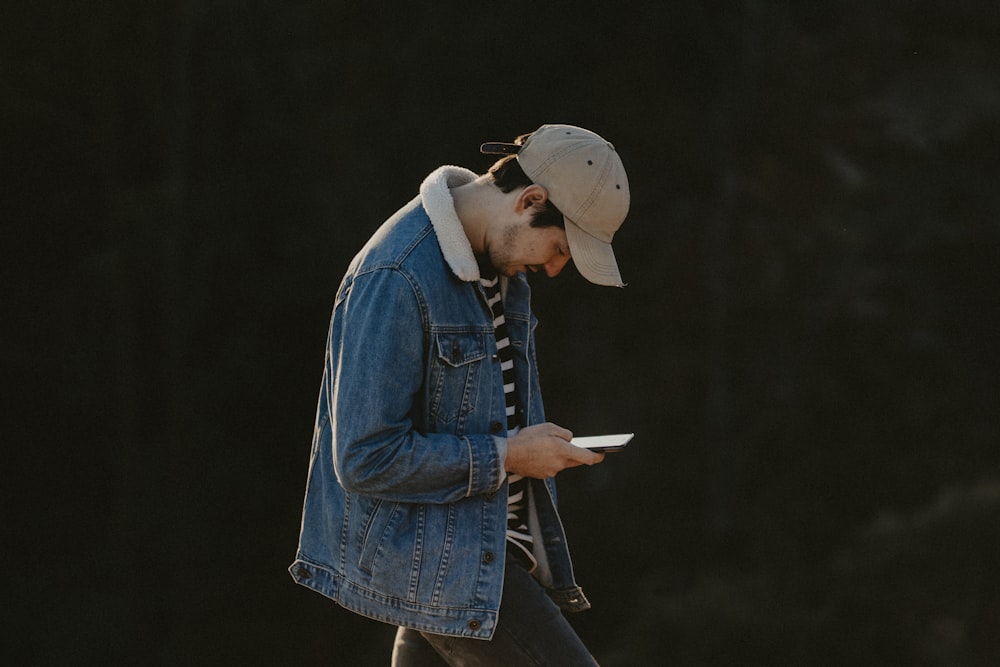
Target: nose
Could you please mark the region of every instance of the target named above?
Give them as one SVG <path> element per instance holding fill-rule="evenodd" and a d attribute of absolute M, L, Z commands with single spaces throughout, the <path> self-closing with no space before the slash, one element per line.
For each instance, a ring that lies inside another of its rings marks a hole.
<path fill-rule="evenodd" d="M 544 265 L 545 272 L 548 277 L 552 278 L 558 275 L 570 260 L 570 257 L 566 255 L 557 255 Z"/>

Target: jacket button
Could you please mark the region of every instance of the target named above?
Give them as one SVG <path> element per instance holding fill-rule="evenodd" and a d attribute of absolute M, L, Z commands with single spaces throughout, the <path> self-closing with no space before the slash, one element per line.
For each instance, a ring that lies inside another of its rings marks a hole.
<path fill-rule="evenodd" d="M 481 627 L 481 622 L 478 620 L 472 619 L 474 620 L 469 621 L 468 626 L 472 631 L 478 631 Z"/>
<path fill-rule="evenodd" d="M 301 579 L 307 580 L 311 578 L 311 574 L 309 572 L 306 568 L 300 566 L 297 568 L 296 573 Z"/>
<path fill-rule="evenodd" d="M 496 498 L 497 493 L 496 491 L 490 491 L 485 494 L 486 499 L 491 501 Z"/>
<path fill-rule="evenodd" d="M 487 563 L 491 563 L 493 562 L 495 557 L 493 552 L 492 551 L 488 551 L 484 553 L 484 561 Z"/>
<path fill-rule="evenodd" d="M 498 421 L 494 421 L 496 422 L 492 422 L 490 428 L 492 433 L 496 434 L 502 432 L 502 424 Z"/>

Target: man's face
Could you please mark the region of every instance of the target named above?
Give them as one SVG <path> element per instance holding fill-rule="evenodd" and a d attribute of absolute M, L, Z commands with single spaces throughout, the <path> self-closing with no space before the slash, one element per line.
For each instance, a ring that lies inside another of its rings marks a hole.
<path fill-rule="evenodd" d="M 557 227 L 546 227 L 538 228 L 530 226 L 530 213 L 518 217 L 507 224 L 503 229 L 499 237 L 499 242 L 489 248 L 490 261 L 499 274 L 510 277 L 519 272 L 535 272 L 542 271 L 551 278 L 558 275 L 571 258 L 565 230 Z"/>

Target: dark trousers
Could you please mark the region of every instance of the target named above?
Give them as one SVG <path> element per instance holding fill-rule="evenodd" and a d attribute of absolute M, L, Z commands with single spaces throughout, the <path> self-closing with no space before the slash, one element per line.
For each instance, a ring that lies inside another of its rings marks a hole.
<path fill-rule="evenodd" d="M 508 548 L 502 600 L 497 628 L 491 641 L 431 634 L 399 627 L 393 649 L 392 667 L 452 667 L 573 666 L 594 666 L 596 662 L 558 608 L 512 550 Z"/>

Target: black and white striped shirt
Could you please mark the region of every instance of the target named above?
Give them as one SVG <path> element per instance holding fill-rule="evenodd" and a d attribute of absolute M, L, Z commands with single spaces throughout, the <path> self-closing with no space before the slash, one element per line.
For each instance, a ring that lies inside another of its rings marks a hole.
<path fill-rule="evenodd" d="M 497 352 L 501 365 L 506 408 L 507 430 L 509 435 L 515 434 L 522 425 L 516 413 L 517 399 L 517 390 L 514 373 L 513 358 L 506 321 L 499 277 L 495 276 L 489 279 L 482 277 L 480 281 L 483 287 L 494 318 L 493 322 L 496 340 Z M 527 480 L 520 475 L 508 474 L 508 505 L 506 537 L 508 541 L 522 551 L 533 566 L 537 563 L 532 554 L 533 539 L 526 524 L 527 502 Z"/>

